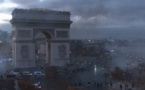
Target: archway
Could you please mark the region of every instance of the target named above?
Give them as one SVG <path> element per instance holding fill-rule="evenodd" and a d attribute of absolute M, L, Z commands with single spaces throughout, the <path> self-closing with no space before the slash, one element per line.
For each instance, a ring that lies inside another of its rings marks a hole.
<path fill-rule="evenodd" d="M 34 35 L 35 49 L 35 58 L 36 62 L 35 60 L 36 66 L 40 67 L 38 66 L 44 66 L 46 64 L 50 64 L 51 60 L 51 43 L 52 37 L 49 33 L 49 32 L 39 30 L 41 31 L 39 32 L 35 35 Z"/>

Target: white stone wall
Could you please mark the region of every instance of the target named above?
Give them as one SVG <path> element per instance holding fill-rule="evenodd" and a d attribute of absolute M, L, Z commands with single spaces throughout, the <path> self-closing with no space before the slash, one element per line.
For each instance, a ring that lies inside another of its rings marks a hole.
<path fill-rule="evenodd" d="M 17 29 L 16 32 L 16 39 L 14 40 L 33 40 L 33 32 L 31 28 L 22 28 L 24 29 L 20 28 L 22 29 Z M 21 35 L 19 33 L 20 31 Z M 25 32 L 26 32 L 26 33 L 25 34 Z"/>
<path fill-rule="evenodd" d="M 62 66 L 66 64 L 67 63 L 69 63 L 69 53 L 70 55 L 69 51 L 70 53 L 70 48 L 69 43 L 61 43 L 53 42 L 55 43 L 51 43 L 51 65 L 54 66 Z M 58 48 L 60 45 L 65 45 L 66 47 L 66 56 L 63 58 L 60 57 L 58 53 L 59 53 Z"/>
<path fill-rule="evenodd" d="M 68 40 L 70 36 L 70 32 L 69 34 L 70 29 L 68 28 L 62 28 L 58 29 L 59 28 L 55 29 L 55 40 Z M 64 37 L 66 38 L 62 37 L 64 38 L 60 37 L 57 37 L 57 31 L 64 31 L 68 32 L 68 37 Z"/>
<path fill-rule="evenodd" d="M 35 48 L 33 43 L 15 43 L 15 53 L 18 53 L 16 54 L 15 55 L 15 61 L 16 59 L 15 63 L 15 67 L 34 67 L 35 65 L 35 53 L 34 55 L 35 51 Z M 28 51 L 29 57 L 27 58 L 22 58 L 21 53 L 21 46 L 23 45 L 27 45 L 29 48 L 29 53 Z"/>

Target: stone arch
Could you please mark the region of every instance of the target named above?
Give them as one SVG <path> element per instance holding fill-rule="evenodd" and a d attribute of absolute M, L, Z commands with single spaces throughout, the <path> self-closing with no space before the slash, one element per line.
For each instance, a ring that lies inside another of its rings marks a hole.
<path fill-rule="evenodd" d="M 41 31 L 37 31 L 37 34 L 36 32 L 34 36 L 35 50 L 35 57 L 36 59 L 35 58 L 36 62 L 36 66 L 43 66 L 43 65 L 48 64 L 50 64 L 51 58 L 51 41 L 53 37 L 51 33 L 47 31 L 42 30 L 44 31 L 39 30 Z M 41 41 L 45 43 L 42 44 L 41 42 L 39 50 L 40 49 L 41 49 L 43 50 L 40 51 L 44 50 L 43 51 L 42 53 L 44 54 L 45 51 L 45 56 L 44 55 L 43 58 L 45 57 L 45 62 L 45 64 L 44 63 L 44 60 L 40 60 L 39 62 L 38 57 L 39 57 L 38 54 L 38 50 L 35 49 L 39 49 L 38 48 L 38 47 L 36 47 L 37 42 L 41 40 Z M 40 65 L 41 63 L 42 65 Z M 41 48 L 44 47 L 42 48 L 44 49 Z"/>
<path fill-rule="evenodd" d="M 47 39 L 52 39 L 53 36 L 48 32 L 46 31 L 41 32 L 44 34 Z"/>
<path fill-rule="evenodd" d="M 44 9 L 14 9 L 14 11 L 12 13 L 12 20 L 10 21 L 12 25 L 15 34 L 13 38 L 13 48 L 14 54 L 13 52 L 14 67 L 17 68 L 23 68 L 34 67 L 36 66 L 35 61 L 35 36 L 40 32 L 44 34 L 46 38 L 47 44 L 51 46 L 50 50 L 51 55 L 49 65 L 54 66 L 62 66 L 67 63 L 69 62 L 69 37 L 70 23 L 71 25 L 72 21 L 70 21 L 70 12 L 61 11 L 57 11 Z"/>
<path fill-rule="evenodd" d="M 39 33 L 43 33 L 41 34 L 45 35 L 46 38 L 50 38 L 53 39 L 54 37 L 54 30 L 53 29 L 49 29 L 39 28 L 35 29 L 37 28 L 33 29 L 33 36 L 34 40 L 35 38 Z"/>

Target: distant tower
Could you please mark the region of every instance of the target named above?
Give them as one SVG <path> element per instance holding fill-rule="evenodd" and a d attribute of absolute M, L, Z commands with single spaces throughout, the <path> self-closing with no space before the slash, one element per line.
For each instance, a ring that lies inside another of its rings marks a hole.
<path fill-rule="evenodd" d="M 35 47 L 35 40 L 37 35 L 41 33 L 42 34 L 45 36 L 46 42 L 46 63 L 50 65 L 51 66 L 62 66 L 67 63 L 69 63 L 69 52 L 70 48 L 69 41 L 69 36 L 70 24 L 72 23 L 70 20 L 70 12 L 58 11 L 51 10 L 47 9 L 15 9 L 12 13 L 12 20 L 9 22 L 11 22 L 14 34 L 13 39 L 13 56 L 14 64 L 15 68 L 22 68 L 35 67 Z"/>

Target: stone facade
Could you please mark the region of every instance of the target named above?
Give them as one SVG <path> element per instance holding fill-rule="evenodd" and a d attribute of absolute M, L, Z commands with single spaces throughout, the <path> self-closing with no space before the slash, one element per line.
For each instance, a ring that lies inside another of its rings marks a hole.
<path fill-rule="evenodd" d="M 50 65 L 57 66 L 61 66 L 67 63 L 69 63 L 69 36 L 70 24 L 72 23 L 70 20 L 70 12 L 58 11 L 51 10 L 47 9 L 15 9 L 12 13 L 12 20 L 10 21 L 12 25 L 14 34 L 13 41 L 13 50 L 14 52 L 13 57 L 15 65 L 14 64 L 15 68 L 20 68 L 35 67 L 35 40 L 39 38 L 36 38 L 36 37 L 38 33 L 41 33 L 45 35 L 46 43 L 46 54 L 47 54 L 46 58 L 47 58 L 46 62 Z"/>
<path fill-rule="evenodd" d="M 12 14 L 13 15 L 13 19 L 25 19 L 25 21 L 30 20 L 31 18 L 32 21 L 31 22 L 34 20 L 42 20 L 46 21 L 49 20 L 53 22 L 54 20 L 59 21 L 66 21 L 70 20 L 70 12 L 60 11 L 51 10 L 45 9 L 15 9 Z M 57 23 L 59 23 L 58 21 Z"/>

